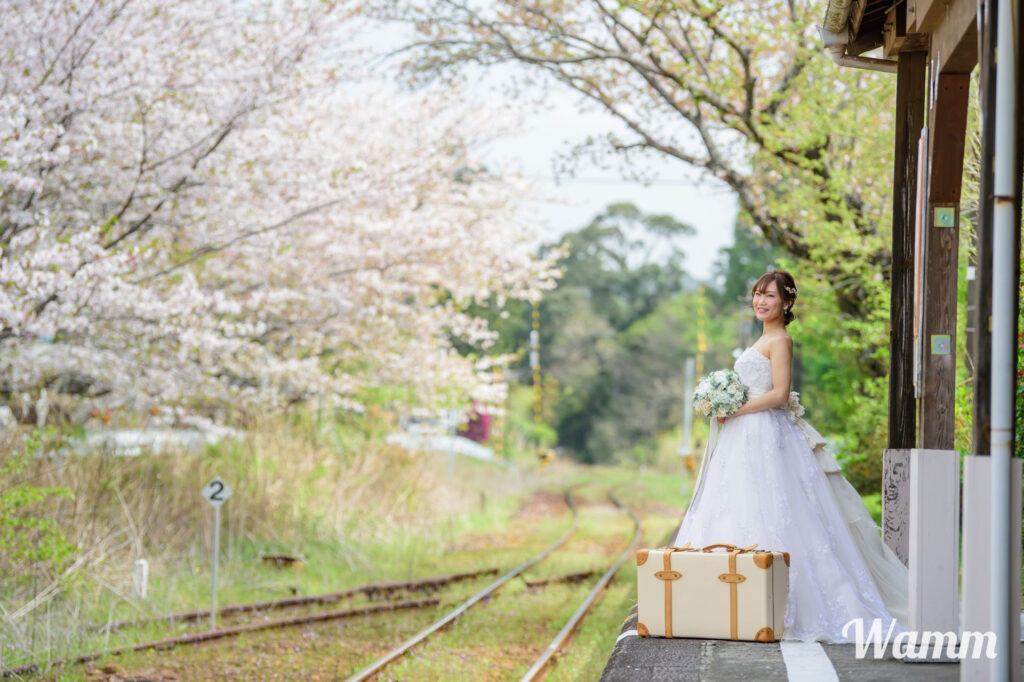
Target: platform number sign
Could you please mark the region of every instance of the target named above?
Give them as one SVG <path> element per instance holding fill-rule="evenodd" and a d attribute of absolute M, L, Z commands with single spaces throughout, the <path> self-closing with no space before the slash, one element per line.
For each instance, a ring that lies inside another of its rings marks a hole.
<path fill-rule="evenodd" d="M 202 488 L 201 493 L 214 507 L 219 507 L 231 496 L 232 492 L 219 476 L 215 477 Z"/>

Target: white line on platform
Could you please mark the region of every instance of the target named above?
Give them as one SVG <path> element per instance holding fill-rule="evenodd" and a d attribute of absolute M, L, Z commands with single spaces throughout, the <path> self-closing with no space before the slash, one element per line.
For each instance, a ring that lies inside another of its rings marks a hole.
<path fill-rule="evenodd" d="M 616 643 L 627 637 L 632 636 L 638 636 L 638 631 L 635 629 L 629 630 L 621 633 L 617 638 Z"/>
<path fill-rule="evenodd" d="M 838 682 L 838 677 L 827 655 L 821 645 L 816 642 L 804 642 L 792 640 L 781 640 L 781 650 L 786 667 L 788 680 L 792 682 Z"/>

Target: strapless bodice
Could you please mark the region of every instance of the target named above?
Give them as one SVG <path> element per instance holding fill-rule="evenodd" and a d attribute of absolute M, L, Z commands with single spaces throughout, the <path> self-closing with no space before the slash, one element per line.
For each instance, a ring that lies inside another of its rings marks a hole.
<path fill-rule="evenodd" d="M 768 358 L 752 347 L 748 347 L 736 360 L 734 366 L 735 371 L 739 374 L 741 381 L 750 389 L 748 397 L 754 397 L 772 389 L 771 363 Z"/>

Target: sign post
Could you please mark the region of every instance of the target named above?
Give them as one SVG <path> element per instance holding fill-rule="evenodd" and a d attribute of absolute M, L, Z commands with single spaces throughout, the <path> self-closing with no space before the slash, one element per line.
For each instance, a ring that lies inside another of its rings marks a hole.
<path fill-rule="evenodd" d="M 202 488 L 201 493 L 213 507 L 214 511 L 212 564 L 210 625 L 210 630 L 215 629 L 216 625 L 217 585 L 217 574 L 219 554 L 220 508 L 233 492 L 222 480 L 219 476 L 216 476 Z"/>
<path fill-rule="evenodd" d="M 694 455 L 692 444 L 692 424 L 693 412 L 692 397 L 694 386 L 696 361 L 694 357 L 686 358 L 684 380 L 683 427 L 682 442 L 677 451 L 678 456 L 682 456 L 686 473 L 696 471 L 696 459 Z M 686 492 L 687 484 L 684 480 L 682 493 Z"/>

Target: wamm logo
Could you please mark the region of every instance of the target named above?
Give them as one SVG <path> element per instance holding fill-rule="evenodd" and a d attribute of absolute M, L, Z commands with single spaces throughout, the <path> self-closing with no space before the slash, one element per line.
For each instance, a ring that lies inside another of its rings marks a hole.
<path fill-rule="evenodd" d="M 856 658 L 866 658 L 868 649 L 873 647 L 873 658 L 882 659 L 886 648 L 891 646 L 892 656 L 897 659 L 922 660 L 928 658 L 930 653 L 932 659 L 962 659 L 966 658 L 979 659 L 983 656 L 992 660 L 995 656 L 996 635 L 992 632 L 979 632 L 965 631 L 959 639 L 955 632 L 924 631 L 923 633 L 902 630 L 894 635 L 895 620 L 891 621 L 883 640 L 881 619 L 875 618 L 870 628 L 865 634 L 863 619 L 853 619 L 845 624 L 842 631 L 844 638 L 849 638 L 851 627 L 854 631 Z"/>

